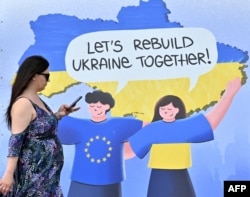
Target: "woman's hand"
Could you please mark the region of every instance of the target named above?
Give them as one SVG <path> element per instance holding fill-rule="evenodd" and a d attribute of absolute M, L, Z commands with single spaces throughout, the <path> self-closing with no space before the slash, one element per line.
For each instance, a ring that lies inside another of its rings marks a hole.
<path fill-rule="evenodd" d="M 58 119 L 60 120 L 61 118 L 71 113 L 79 110 L 80 108 L 81 107 L 76 107 L 70 108 L 69 105 L 64 104 L 62 105 L 61 105 L 59 109 L 55 114 L 57 118 Z"/>
<path fill-rule="evenodd" d="M 9 174 L 5 174 L 2 178 L 1 180 L 0 178 L 0 191 L 4 196 L 7 195 L 7 194 L 11 189 L 14 182 L 14 180 L 13 175 Z"/>

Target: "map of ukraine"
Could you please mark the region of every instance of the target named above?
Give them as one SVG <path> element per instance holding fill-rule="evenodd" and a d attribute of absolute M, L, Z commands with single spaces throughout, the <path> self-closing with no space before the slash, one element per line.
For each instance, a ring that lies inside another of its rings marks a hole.
<path fill-rule="evenodd" d="M 169 22 L 168 17 L 169 11 L 162 0 L 151 0 L 147 2 L 141 1 L 139 6 L 134 6 L 122 8 L 117 17 L 117 21 L 105 21 L 101 19 L 91 20 L 89 19 L 81 20 L 74 16 L 68 16 L 60 14 L 53 14 L 41 16 L 35 21 L 31 21 L 30 24 L 35 36 L 35 43 L 26 50 L 19 62 L 22 62 L 27 56 L 35 54 L 41 54 L 47 58 L 50 63 L 51 79 L 49 84 L 46 89 L 42 94 L 48 97 L 65 92 L 69 88 L 75 85 L 82 83 L 71 77 L 66 71 L 65 56 L 69 43 L 78 36 L 89 33 L 98 31 L 121 30 L 153 29 L 158 28 L 184 28 L 179 22 Z M 189 92 L 190 83 L 189 78 L 181 78 L 157 80 L 129 81 L 125 87 L 117 93 L 116 91 L 119 81 L 95 82 L 85 82 L 86 86 L 88 86 L 110 92 L 114 97 L 116 101 L 116 106 L 112 111 L 112 115 L 117 116 L 121 116 L 132 115 L 146 121 L 150 121 L 153 111 L 153 107 L 156 101 L 165 94 L 173 94 L 181 97 L 185 104 L 190 115 L 196 111 L 204 110 L 217 102 L 225 88 L 228 81 L 233 79 L 237 76 L 241 78 L 243 85 L 246 81 L 247 77 L 244 69 L 247 67 L 248 53 L 229 45 L 217 42 L 218 57 L 216 65 L 212 70 L 199 77 L 196 86 Z"/>

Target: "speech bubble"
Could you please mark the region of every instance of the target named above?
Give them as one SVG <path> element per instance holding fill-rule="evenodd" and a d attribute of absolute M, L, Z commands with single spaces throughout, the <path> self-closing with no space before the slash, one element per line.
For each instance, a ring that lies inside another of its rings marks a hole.
<path fill-rule="evenodd" d="M 128 81 L 147 80 L 157 80 L 179 78 L 190 78 L 190 84 L 189 90 L 192 90 L 195 86 L 199 77 L 205 73 L 209 72 L 216 64 L 218 55 L 217 50 L 216 41 L 212 33 L 205 29 L 201 28 L 165 28 L 161 29 L 124 30 L 104 31 L 94 32 L 81 35 L 72 40 L 68 46 L 65 57 L 66 69 L 70 76 L 79 81 L 84 82 L 96 82 L 119 81 L 118 92 L 126 85 Z"/>

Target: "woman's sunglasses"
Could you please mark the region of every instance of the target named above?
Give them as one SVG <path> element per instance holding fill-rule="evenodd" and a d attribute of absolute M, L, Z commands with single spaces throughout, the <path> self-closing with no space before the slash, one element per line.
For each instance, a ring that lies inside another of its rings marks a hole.
<path fill-rule="evenodd" d="M 45 77 L 46 81 L 49 81 L 50 74 L 48 73 L 36 73 L 39 75 L 43 75 Z"/>

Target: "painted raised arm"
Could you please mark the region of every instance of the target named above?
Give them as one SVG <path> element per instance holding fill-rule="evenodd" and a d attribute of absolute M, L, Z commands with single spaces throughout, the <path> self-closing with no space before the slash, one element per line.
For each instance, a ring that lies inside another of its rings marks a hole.
<path fill-rule="evenodd" d="M 225 115 L 231 104 L 234 97 L 238 91 L 241 87 L 241 82 L 240 78 L 236 78 L 233 80 L 228 82 L 226 89 L 222 97 L 221 98 L 211 111 L 206 114 L 206 117 L 210 124 L 213 130 L 215 130 Z"/>

